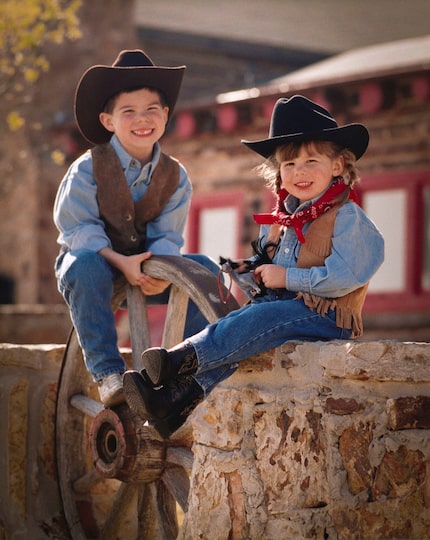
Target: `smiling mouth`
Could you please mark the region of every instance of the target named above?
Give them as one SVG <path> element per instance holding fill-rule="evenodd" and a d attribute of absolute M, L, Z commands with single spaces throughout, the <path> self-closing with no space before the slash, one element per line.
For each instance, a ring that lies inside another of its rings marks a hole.
<path fill-rule="evenodd" d="M 299 188 L 306 188 L 311 186 L 312 184 L 312 182 L 298 182 L 300 183 L 296 183 L 295 186 Z"/>
<path fill-rule="evenodd" d="M 134 130 L 133 132 L 135 135 L 144 136 L 150 135 L 153 131 L 152 129 L 144 129 L 139 130 Z"/>

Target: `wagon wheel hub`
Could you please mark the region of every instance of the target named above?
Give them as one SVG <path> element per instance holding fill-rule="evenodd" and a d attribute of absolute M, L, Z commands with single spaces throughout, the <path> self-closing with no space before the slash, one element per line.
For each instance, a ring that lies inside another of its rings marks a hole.
<path fill-rule="evenodd" d="M 94 465 L 100 475 L 107 478 L 116 478 L 124 482 L 145 483 L 154 481 L 160 477 L 163 471 L 166 453 L 166 446 L 164 442 L 157 439 L 157 435 L 154 429 L 147 425 L 124 404 L 114 410 L 110 409 L 103 409 L 94 419 L 90 431 L 90 442 Z"/>

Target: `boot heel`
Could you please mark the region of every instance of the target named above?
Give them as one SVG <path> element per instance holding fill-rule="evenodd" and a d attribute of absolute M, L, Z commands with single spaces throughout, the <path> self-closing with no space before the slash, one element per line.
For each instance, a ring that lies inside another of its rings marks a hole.
<path fill-rule="evenodd" d="M 146 371 L 147 375 L 151 381 L 155 386 L 161 385 L 163 381 L 167 376 L 166 367 L 168 364 L 168 351 L 163 348 L 149 348 L 142 353 L 142 358 Z"/>
<path fill-rule="evenodd" d="M 180 376 L 185 376 L 193 374 L 198 370 L 198 360 L 196 352 L 192 344 L 186 341 L 168 350 L 156 347 L 145 350 L 142 354 L 142 362 L 147 374 L 154 386 L 160 386 L 166 384 Z"/>
<path fill-rule="evenodd" d="M 145 401 L 148 397 L 148 393 L 147 388 L 140 374 L 136 371 L 130 371 L 125 372 L 123 376 L 123 388 L 127 403 L 132 411 L 145 420 L 151 419 L 152 417 L 147 408 Z"/>

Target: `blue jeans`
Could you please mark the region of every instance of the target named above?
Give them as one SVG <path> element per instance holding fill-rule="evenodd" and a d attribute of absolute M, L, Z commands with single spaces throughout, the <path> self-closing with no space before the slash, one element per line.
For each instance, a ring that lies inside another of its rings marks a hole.
<path fill-rule="evenodd" d="M 94 380 L 98 381 L 111 374 L 124 372 L 126 366 L 118 348 L 114 314 L 111 308 L 114 281 L 120 276 L 119 272 L 97 253 L 89 250 L 78 250 L 69 252 L 61 253 L 56 260 L 55 266 L 58 288 L 69 308 L 72 322 L 76 331 L 79 342 L 83 351 L 85 363 Z M 184 337 L 197 333 L 207 325 L 207 321 L 201 314 L 194 303 L 190 302 L 187 314 Z M 203 255 L 194 254 L 184 256 L 200 263 L 217 276 L 220 267 L 211 259 Z M 167 303 L 168 296 L 167 292 L 153 297 L 148 297 L 148 304 L 161 303 Z"/>
<path fill-rule="evenodd" d="M 239 361 L 279 346 L 288 341 L 294 340 L 315 341 L 327 341 L 333 339 L 349 339 L 352 331 L 336 327 L 336 310 L 330 310 L 325 317 L 309 309 L 302 300 L 295 300 L 296 293 L 285 292 L 281 295 L 269 290 L 267 295 L 261 297 L 220 319 L 189 339 L 198 354 L 199 368 L 194 377 L 203 389 L 206 395 L 220 382 L 236 371 Z"/>

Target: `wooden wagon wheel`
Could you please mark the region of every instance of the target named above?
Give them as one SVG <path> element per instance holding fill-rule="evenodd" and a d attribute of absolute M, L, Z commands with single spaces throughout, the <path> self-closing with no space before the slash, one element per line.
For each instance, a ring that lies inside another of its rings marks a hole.
<path fill-rule="evenodd" d="M 97 388 L 85 368 L 76 333 L 72 330 L 67 346 L 59 381 L 56 417 L 56 438 L 58 477 L 64 512 L 72 539 L 93 538 L 127 540 L 133 539 L 170 540 L 178 535 L 178 515 L 187 511 L 189 476 L 193 457 L 187 436 L 174 435 L 170 441 L 163 441 L 154 429 L 143 422 L 124 404 L 112 409 L 104 409 L 99 400 Z M 144 263 L 145 272 L 152 276 L 168 280 L 172 283 L 164 328 L 163 345 L 168 347 L 182 339 L 188 300 L 194 301 L 208 321 L 212 322 L 239 306 L 232 296 L 226 304 L 220 301 L 216 277 L 201 265 L 183 257 L 161 256 L 152 258 Z M 112 303 L 114 311 L 120 306 L 126 297 L 129 316 L 132 351 L 130 363 L 134 369 L 141 369 L 141 352 L 151 345 L 145 298 L 137 287 L 132 287 L 119 279 Z"/>

